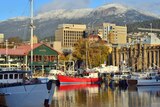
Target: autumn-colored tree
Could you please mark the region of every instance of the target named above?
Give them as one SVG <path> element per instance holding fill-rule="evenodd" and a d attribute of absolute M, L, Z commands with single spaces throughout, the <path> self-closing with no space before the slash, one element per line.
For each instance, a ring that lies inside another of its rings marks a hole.
<path fill-rule="evenodd" d="M 62 54 L 59 56 L 59 60 L 64 61 L 65 61 L 72 60 L 70 59 L 71 55 L 71 54 L 66 55 Z"/>
<path fill-rule="evenodd" d="M 76 43 L 72 54 L 74 58 L 74 60 L 80 60 L 86 63 L 87 66 L 91 68 L 94 67 L 98 66 L 102 63 L 105 63 L 103 62 L 108 60 L 107 57 L 108 59 L 109 50 L 108 45 L 107 47 L 103 41 L 91 42 L 87 39 L 82 39 L 78 41 L 77 44 Z"/>
<path fill-rule="evenodd" d="M 9 39 L 8 37 L 8 42 L 11 43 L 21 43 L 22 41 L 20 37 L 10 37 Z"/>
<path fill-rule="evenodd" d="M 108 43 L 112 43 L 111 44 L 115 43 L 115 33 L 114 35 L 113 31 L 110 31 L 108 35 Z"/>

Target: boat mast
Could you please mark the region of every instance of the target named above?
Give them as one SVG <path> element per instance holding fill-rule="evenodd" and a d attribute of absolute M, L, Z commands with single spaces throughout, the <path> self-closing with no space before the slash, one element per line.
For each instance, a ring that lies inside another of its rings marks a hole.
<path fill-rule="evenodd" d="M 32 37 L 30 37 L 31 51 L 31 59 L 30 57 L 31 61 L 31 66 L 30 64 L 31 68 L 31 75 L 33 72 L 33 66 L 32 68 L 33 64 L 33 31 L 34 27 L 33 22 L 33 0 L 30 0 L 30 23 L 31 35 L 30 36 Z"/>
<path fill-rule="evenodd" d="M 87 43 L 87 39 L 86 41 L 86 45 L 85 43 L 86 47 L 86 69 L 88 69 L 88 60 L 87 57 L 88 59 L 87 55 L 88 57 L 87 51 L 88 53 L 87 48 L 88 50 Z"/>

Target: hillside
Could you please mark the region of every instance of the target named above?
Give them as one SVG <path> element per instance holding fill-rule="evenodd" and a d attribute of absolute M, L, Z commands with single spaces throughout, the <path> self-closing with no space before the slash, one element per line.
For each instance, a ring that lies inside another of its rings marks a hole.
<path fill-rule="evenodd" d="M 129 24 L 127 25 L 128 29 L 128 32 L 137 32 L 140 31 L 136 28 L 151 28 L 151 24 L 152 24 L 152 28 L 156 29 L 160 29 L 160 20 L 153 20 L 149 21 L 139 22 L 132 23 L 134 24 Z M 160 33 L 159 31 L 158 33 Z M 154 32 L 154 31 L 153 30 L 153 32 Z"/>
<path fill-rule="evenodd" d="M 104 5 L 100 7 L 93 9 L 84 9 L 64 10 L 53 10 L 45 13 L 41 13 L 35 16 L 34 19 L 35 27 L 36 25 L 35 31 L 35 35 L 38 35 L 39 38 L 42 39 L 46 37 L 53 37 L 58 24 L 68 23 L 75 24 L 86 24 L 87 26 L 98 25 L 103 23 L 104 22 L 116 23 L 118 25 L 124 25 L 133 23 L 138 22 L 142 22 L 150 20 L 155 20 L 159 19 L 158 17 L 147 14 L 144 12 L 139 11 L 119 4 L 107 4 L 109 5 Z M 30 38 L 29 27 L 29 18 L 25 18 L 21 17 L 22 18 L 13 18 L 5 21 L 1 21 L 0 24 L 0 33 L 4 33 L 7 38 L 9 37 L 16 36 L 20 37 L 23 39 L 28 39 Z M 135 29 L 132 25 L 129 29 Z"/>

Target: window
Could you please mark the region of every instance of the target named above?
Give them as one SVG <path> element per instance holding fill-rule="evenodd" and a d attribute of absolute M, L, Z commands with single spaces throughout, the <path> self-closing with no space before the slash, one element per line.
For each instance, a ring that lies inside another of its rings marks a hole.
<path fill-rule="evenodd" d="M 18 74 L 15 74 L 15 79 L 17 79 L 18 78 Z"/>
<path fill-rule="evenodd" d="M 13 79 L 13 74 L 9 74 L 9 79 Z"/>
<path fill-rule="evenodd" d="M 19 74 L 19 79 L 22 79 L 23 78 L 23 74 Z"/>
<path fill-rule="evenodd" d="M 4 74 L 4 79 L 8 79 L 8 74 Z"/>
<path fill-rule="evenodd" d="M 1 73 L 0 75 L 0 79 L 3 79 L 3 75 Z"/>

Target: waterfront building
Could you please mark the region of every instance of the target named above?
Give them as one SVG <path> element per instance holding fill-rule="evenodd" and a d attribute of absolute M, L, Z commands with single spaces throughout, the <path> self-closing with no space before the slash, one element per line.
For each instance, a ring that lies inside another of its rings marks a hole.
<path fill-rule="evenodd" d="M 30 67 L 31 63 L 30 57 L 31 47 L 31 46 L 27 44 L 25 45 L 17 46 L 17 48 L 10 49 L 6 48 L 7 49 L 0 49 L 0 51 L 1 59 L 5 59 L 2 61 L 1 60 L 0 66 L 3 67 L 17 67 L 17 66 L 21 67 L 25 69 L 25 68 Z M 58 58 L 59 52 L 58 52 L 52 48 L 45 44 L 39 43 L 37 44 L 33 44 L 33 64 L 31 65 L 35 66 L 33 68 L 37 67 L 42 68 L 54 67 L 58 65 Z"/>
<path fill-rule="evenodd" d="M 61 43 L 62 48 L 65 49 L 72 48 L 77 41 L 82 38 L 86 36 L 85 35 L 86 25 L 80 24 L 60 24 L 55 32 L 55 41 L 60 41 Z"/>
<path fill-rule="evenodd" d="M 155 36 L 151 35 L 146 38 L 140 38 L 137 40 L 132 42 L 125 45 L 118 45 L 112 48 L 112 63 L 113 65 L 121 67 L 123 64 L 128 67 L 132 69 L 134 71 L 145 71 L 150 68 L 155 69 L 160 67 L 160 39 L 159 39 Z"/>
<path fill-rule="evenodd" d="M 160 42 L 160 38 L 158 34 L 157 33 L 145 32 L 132 32 L 128 34 L 127 37 L 127 43 L 129 43 L 135 41 L 135 43 L 137 39 L 143 39 L 143 41 L 147 44 L 159 44 Z M 145 42 L 144 40 L 145 38 Z"/>

